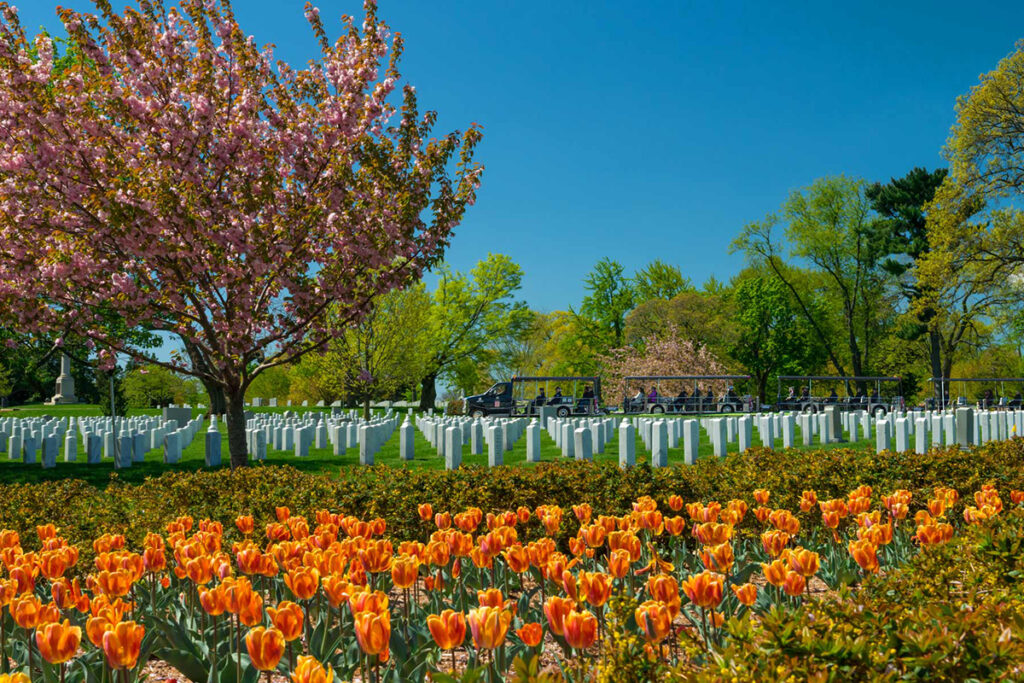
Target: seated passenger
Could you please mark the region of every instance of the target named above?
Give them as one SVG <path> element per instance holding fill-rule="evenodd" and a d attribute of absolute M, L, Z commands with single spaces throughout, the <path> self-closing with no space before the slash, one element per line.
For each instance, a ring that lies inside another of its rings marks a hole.
<path fill-rule="evenodd" d="M 550 402 L 553 404 L 560 402 L 563 397 L 560 387 L 556 386 L 555 391 L 552 397 Z"/>
<path fill-rule="evenodd" d="M 680 391 L 675 399 L 674 404 L 676 406 L 681 406 L 685 405 L 688 395 L 685 388 L 680 390 Z"/>
<path fill-rule="evenodd" d="M 810 401 L 810 392 L 809 387 L 805 386 L 802 389 L 800 396 L 801 401 Z"/>
<path fill-rule="evenodd" d="M 838 403 L 838 396 L 836 390 L 832 389 L 828 398 L 827 399 L 827 403 Z"/>
<path fill-rule="evenodd" d="M 795 392 L 795 388 L 791 385 L 788 390 L 788 393 L 786 397 L 786 402 L 793 402 L 796 397 Z"/>
<path fill-rule="evenodd" d="M 540 388 L 537 395 L 535 399 L 535 405 L 539 407 L 545 405 L 547 400 L 546 394 L 544 388 Z"/>
<path fill-rule="evenodd" d="M 583 395 L 582 393 L 582 398 L 587 399 L 593 399 L 595 396 L 593 389 L 590 385 L 587 385 L 584 390 Z"/>
<path fill-rule="evenodd" d="M 649 394 L 648 393 L 648 398 L 651 402 L 656 401 L 658 397 L 658 393 L 656 388 L 652 388 Z"/>

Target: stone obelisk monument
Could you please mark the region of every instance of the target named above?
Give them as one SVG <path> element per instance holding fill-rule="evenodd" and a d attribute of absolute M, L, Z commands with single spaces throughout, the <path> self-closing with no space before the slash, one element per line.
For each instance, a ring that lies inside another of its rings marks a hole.
<path fill-rule="evenodd" d="M 61 361 L 61 371 L 59 376 L 56 381 L 56 393 L 52 398 L 50 404 L 63 404 L 76 403 L 77 401 L 74 390 L 74 381 L 71 375 L 70 357 L 66 354 L 62 354 Z"/>

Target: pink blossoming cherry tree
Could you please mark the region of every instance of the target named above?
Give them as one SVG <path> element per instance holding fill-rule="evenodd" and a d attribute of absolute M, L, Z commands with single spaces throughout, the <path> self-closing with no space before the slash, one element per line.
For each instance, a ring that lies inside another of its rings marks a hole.
<path fill-rule="evenodd" d="M 344 35 L 331 43 L 315 8 L 305 10 L 321 53 L 302 70 L 274 60 L 271 47 L 260 48 L 241 31 L 227 0 L 181 0 L 178 7 L 166 7 L 161 0 L 143 0 L 118 15 L 107 0 L 95 0 L 97 15 L 58 10 L 69 37 L 67 55 L 58 60 L 49 37 L 28 38 L 13 6 L 0 2 L 0 313 L 25 332 L 87 338 L 109 365 L 117 352 L 192 375 L 225 392 L 231 466 L 247 463 L 243 402 L 246 388 L 258 373 L 320 347 L 365 313 L 379 294 L 408 284 L 438 261 L 478 187 L 481 167 L 472 161 L 480 129 L 431 138 L 436 114 L 419 115 L 413 87 L 397 90 L 401 39 L 377 18 L 374 2 L 366 2 L 363 22 L 344 17 Z M 167 360 L 112 333 L 112 318 L 128 326 L 176 334 L 187 352 Z"/>

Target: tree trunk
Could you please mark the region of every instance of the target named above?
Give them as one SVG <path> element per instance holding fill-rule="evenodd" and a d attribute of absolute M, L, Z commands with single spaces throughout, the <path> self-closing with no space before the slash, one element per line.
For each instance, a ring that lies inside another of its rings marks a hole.
<path fill-rule="evenodd" d="M 426 411 L 434 408 L 436 399 L 436 373 L 432 373 L 421 379 L 421 390 L 420 403 L 419 407 L 421 411 Z"/>
<path fill-rule="evenodd" d="M 248 457 L 246 439 L 246 424 L 244 408 L 244 391 L 236 391 L 226 394 L 226 420 L 228 436 L 228 445 L 230 456 L 230 464 L 232 469 L 247 466 L 248 462 Z"/>
<path fill-rule="evenodd" d="M 371 402 L 369 398 L 365 398 L 363 406 L 363 416 L 364 420 L 368 421 L 370 420 Z"/>
<path fill-rule="evenodd" d="M 936 330 L 929 330 L 929 353 L 931 370 L 933 378 L 945 377 L 941 355 L 940 336 Z"/>
<path fill-rule="evenodd" d="M 225 415 L 227 412 L 227 407 L 225 393 L 222 386 L 207 380 L 201 380 L 208 394 L 209 400 L 209 414 L 214 415 Z"/>

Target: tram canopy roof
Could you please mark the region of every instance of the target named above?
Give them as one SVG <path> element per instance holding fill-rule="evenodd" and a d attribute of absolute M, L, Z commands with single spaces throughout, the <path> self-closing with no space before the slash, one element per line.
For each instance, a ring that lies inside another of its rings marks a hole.
<path fill-rule="evenodd" d="M 745 380 L 750 379 L 750 375 L 684 375 L 682 376 L 626 376 L 622 380 L 640 380 L 647 381 L 670 380 Z"/>
<path fill-rule="evenodd" d="M 1024 382 L 1024 378 L 1020 377 L 991 377 L 987 378 L 929 378 L 928 381 L 936 383 L 948 382 Z"/>
<path fill-rule="evenodd" d="M 545 381 L 585 381 L 596 382 L 600 381 L 600 377 L 594 376 L 538 376 L 536 377 L 513 377 L 511 381 L 516 382 L 522 382 L 526 381 L 530 382 Z"/>
<path fill-rule="evenodd" d="M 779 376 L 777 380 L 782 381 L 806 380 L 813 381 L 901 381 L 901 377 L 871 376 Z"/>

